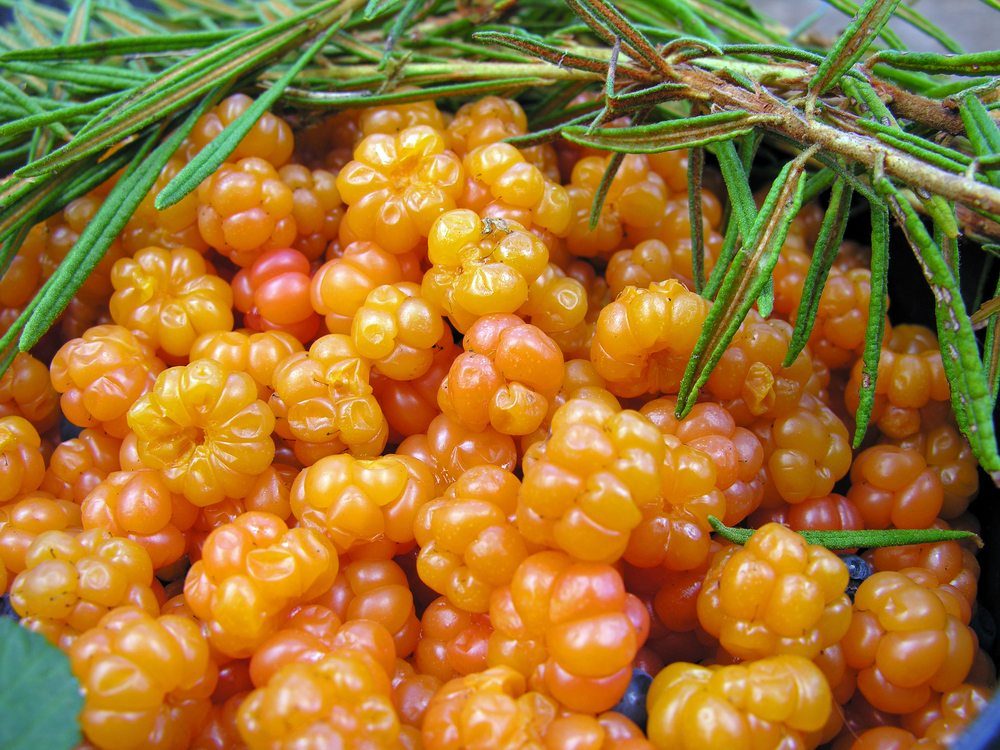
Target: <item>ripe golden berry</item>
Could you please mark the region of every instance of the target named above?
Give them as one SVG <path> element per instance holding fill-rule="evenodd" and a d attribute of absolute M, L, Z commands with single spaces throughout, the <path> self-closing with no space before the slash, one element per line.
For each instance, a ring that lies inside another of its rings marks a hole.
<path fill-rule="evenodd" d="M 413 542 L 414 536 L 414 520 L 421 508 L 434 494 L 434 481 L 427 466 L 408 456 L 387 455 L 368 460 L 357 459 L 349 455 L 326 456 L 300 472 L 293 485 L 290 498 L 291 510 L 301 526 L 314 529 L 326 535 L 340 553 L 356 545 L 385 538 L 397 543 Z"/>
<path fill-rule="evenodd" d="M 433 223 L 428 240 L 428 258 L 432 265 L 424 276 L 422 286 L 424 296 L 441 307 L 459 331 L 467 331 L 478 318 L 494 313 L 513 313 L 527 302 L 531 284 L 545 271 L 549 258 L 548 249 L 544 242 L 515 222 L 503 220 L 483 220 L 473 210 L 459 209 L 444 214 Z"/>
<path fill-rule="evenodd" d="M 112 282 L 116 290 L 110 301 L 111 316 L 116 323 L 144 335 L 151 345 L 175 357 L 187 356 L 195 339 L 201 334 L 220 331 L 229 331 L 233 328 L 232 289 L 224 280 L 210 272 L 203 256 L 189 248 L 166 249 L 149 247 L 139 251 L 133 258 L 125 258 L 117 262 L 112 271 Z"/>
<path fill-rule="evenodd" d="M 728 547 L 717 554 L 706 576 L 698 601 L 699 622 L 708 633 L 719 638 L 721 646 L 738 659 L 758 659 L 779 654 L 795 654 L 813 660 L 822 649 L 835 645 L 844 637 L 851 620 L 851 604 L 845 592 L 849 579 L 847 568 L 833 553 L 821 546 L 808 544 L 802 536 L 780 525 L 771 523 L 759 528 L 744 547 Z"/>
<path fill-rule="evenodd" d="M 67 649 L 78 635 L 97 626 L 102 617 L 115 607 L 131 604 L 154 616 L 159 613 L 159 602 L 154 591 L 153 567 L 149 555 L 142 546 L 130 540 L 116 537 L 101 528 L 80 532 L 53 530 L 38 534 L 24 556 L 25 568 L 13 581 L 10 594 L 11 605 L 25 621 L 25 626 L 42 633 L 53 643 Z"/>
<path fill-rule="evenodd" d="M 483 613 L 488 612 L 491 593 L 498 587 L 509 583 L 519 563 L 528 555 L 529 549 L 514 523 L 520 481 L 511 473 L 493 466 L 484 465 L 469 469 L 452 484 L 444 495 L 419 508 L 413 525 L 415 537 L 420 549 L 417 559 L 417 571 L 421 580 L 433 590 L 444 595 L 451 604 L 465 611 Z"/>
<path fill-rule="evenodd" d="M 280 436 L 314 446 L 325 456 L 349 450 L 354 456 L 367 457 L 378 455 L 386 444 L 388 428 L 380 407 L 373 395 L 370 383 L 370 362 L 358 353 L 350 337 L 342 334 L 330 334 L 315 341 L 307 352 L 298 353 L 284 359 L 274 372 L 274 392 L 270 402 L 278 421 L 277 432 Z"/>
<path fill-rule="evenodd" d="M 137 402 L 128 413 L 128 424 L 136 434 L 138 455 L 143 465 L 159 472 L 170 490 L 182 495 L 193 504 L 202 506 L 218 502 L 226 497 L 243 497 L 249 492 L 256 478 L 268 468 L 274 456 L 274 444 L 271 437 L 275 419 L 268 406 L 257 398 L 257 386 L 247 373 L 228 371 L 212 360 L 202 359 L 183 367 L 170 368 L 157 377 L 155 387 Z"/>
<path fill-rule="evenodd" d="M 289 530 L 285 522 L 270 513 L 246 512 L 211 532 L 203 546 L 201 559 L 192 566 L 184 581 L 184 597 L 192 612 L 207 625 L 213 647 L 232 657 L 247 657 L 280 627 L 283 611 L 286 607 L 315 598 L 330 588 L 339 568 L 337 555 L 323 536 L 313 530 L 298 528 Z"/>
<path fill-rule="evenodd" d="M 371 361 L 375 370 L 386 377 L 398 380 L 412 380 L 425 374 L 432 366 L 436 352 L 448 345 L 452 339 L 451 329 L 447 326 L 437 305 L 422 297 L 420 286 L 409 282 L 399 282 L 391 285 L 383 285 L 371 291 L 355 314 L 351 329 L 352 340 L 359 353 Z"/>
<path fill-rule="evenodd" d="M 287 121 L 267 111 L 254 124 L 250 131 L 238 144 L 229 158 L 233 161 L 253 157 L 268 161 L 276 168 L 281 167 L 290 159 L 294 146 L 294 138 Z M 194 155 L 216 138 L 219 133 L 253 104 L 253 100 L 245 94 L 232 94 L 222 101 L 197 121 L 188 138 L 188 149 Z"/>
<path fill-rule="evenodd" d="M 19 496 L 37 489 L 42 483 L 45 473 L 45 464 L 41 449 L 41 438 L 31 423 L 20 417 L 0 417 L 0 466 L 3 470 L 0 474 L 0 504 L 7 503 Z"/>
<path fill-rule="evenodd" d="M 827 722 L 833 707 L 830 689 L 822 672 L 813 664 L 801 656 L 786 655 L 762 659 L 743 665 L 702 667 L 694 664 L 679 662 L 669 665 L 659 673 L 650 688 L 647 699 L 649 714 L 648 735 L 656 750 L 720 750 L 737 747 L 816 747 L 820 741 L 818 734 Z M 702 721 L 701 716 L 712 716 L 712 721 Z"/>
<path fill-rule="evenodd" d="M 396 135 L 373 134 L 360 141 L 354 152 L 354 159 L 338 172 L 337 187 L 343 200 L 348 206 L 341 224 L 341 240 L 346 243 L 358 240 L 370 240 L 392 253 L 403 253 L 413 249 L 427 236 L 435 219 L 455 207 L 455 200 L 461 190 L 463 172 L 461 162 L 455 154 L 447 150 L 445 139 L 439 131 L 425 124 L 403 129 Z"/>
<path fill-rule="evenodd" d="M 591 350 L 590 357 L 599 374 L 607 381 L 609 390 L 620 396 L 631 397 L 646 393 L 676 393 L 685 367 L 694 347 L 708 313 L 710 303 L 675 280 L 651 284 L 646 288 L 627 287 L 615 300 L 601 310 Z"/>
<path fill-rule="evenodd" d="M 129 432 L 126 415 L 130 408 L 153 387 L 157 376 L 163 369 L 163 362 L 156 357 L 151 346 L 126 328 L 115 325 L 104 325 L 88 329 L 82 337 L 67 342 L 54 356 L 50 370 L 52 385 L 61 395 L 60 403 L 63 413 L 70 422 L 84 428 L 99 428 L 116 438 L 124 438 Z"/>
<path fill-rule="evenodd" d="M 198 187 L 199 212 L 198 221 L 199 231 L 207 244 L 240 266 L 248 266 L 265 250 L 288 247 L 294 242 L 297 233 L 292 189 L 282 181 L 272 162 L 256 157 L 247 157 L 233 163 L 223 164 Z"/>
<path fill-rule="evenodd" d="M 79 723 L 87 740 L 103 750 L 126 750 L 142 748 L 161 750 L 187 746 L 208 714 L 211 695 L 217 681 L 218 671 L 199 625 L 193 618 L 171 614 L 158 617 L 134 606 L 115 608 L 103 617 L 98 624 L 77 639 L 70 650 L 70 664 L 83 689 L 84 704 Z"/>

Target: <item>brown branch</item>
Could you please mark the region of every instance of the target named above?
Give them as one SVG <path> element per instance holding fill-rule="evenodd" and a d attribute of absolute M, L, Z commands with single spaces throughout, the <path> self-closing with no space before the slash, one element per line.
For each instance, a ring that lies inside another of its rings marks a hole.
<path fill-rule="evenodd" d="M 921 96 L 900 88 L 886 81 L 871 76 L 869 81 L 879 97 L 899 115 L 907 119 L 927 125 L 937 130 L 955 134 L 965 133 L 961 118 L 953 109 L 940 101 Z"/>

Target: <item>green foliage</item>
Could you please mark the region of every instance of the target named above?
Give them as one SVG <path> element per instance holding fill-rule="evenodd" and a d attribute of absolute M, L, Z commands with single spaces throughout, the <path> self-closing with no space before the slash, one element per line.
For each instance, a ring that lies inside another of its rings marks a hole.
<path fill-rule="evenodd" d="M 0 746 L 6 750 L 68 750 L 81 742 L 80 732 L 75 718 L 82 709 L 83 699 L 79 684 L 72 672 L 67 657 L 41 635 L 21 628 L 13 619 L 0 617 L 0 672 L 4 677 L 0 685 Z"/>
<path fill-rule="evenodd" d="M 849 530 L 845 531 L 818 531 L 806 530 L 797 532 L 809 543 L 823 546 L 829 549 L 849 549 L 889 547 L 973 539 L 982 546 L 978 536 L 972 532 L 947 529 L 932 529 Z M 721 537 L 736 544 L 745 545 L 750 539 L 756 530 L 727 526 L 715 516 L 709 516 L 709 521 L 716 533 Z"/>

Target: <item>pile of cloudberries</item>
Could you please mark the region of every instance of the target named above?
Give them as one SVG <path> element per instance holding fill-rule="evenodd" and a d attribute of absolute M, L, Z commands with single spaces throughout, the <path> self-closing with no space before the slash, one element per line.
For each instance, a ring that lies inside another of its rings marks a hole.
<path fill-rule="evenodd" d="M 0 586 L 13 616 L 64 651 L 86 697 L 79 720 L 88 748 L 171 750 L 338 748 L 346 750 L 764 750 L 941 748 L 953 743 L 982 710 L 995 684 L 988 615 L 977 606 L 977 550 L 955 541 L 837 554 L 795 532 L 803 530 L 978 528 L 966 509 L 978 490 L 977 465 L 954 420 L 936 337 L 920 326 L 898 325 L 885 336 L 871 429 L 861 449 L 851 451 L 870 292 L 864 252 L 846 245 L 833 266 L 808 345 L 791 364 L 784 363 L 819 223 L 815 205 L 795 218 L 775 272 L 773 314 L 748 316 L 687 415 L 675 415 L 680 380 L 713 303 L 694 291 L 685 152 L 627 156 L 610 185 L 595 229 L 588 214 L 611 156 L 558 143 L 518 149 L 503 140 L 526 132 L 526 115 L 515 101 L 488 96 L 447 115 L 430 102 L 347 111 L 296 132 L 275 114 L 265 114 L 224 164 L 177 207 L 161 213 L 152 205 L 157 191 L 251 101 L 234 95 L 202 118 L 104 261 L 37 349 L 16 356 L 0 381 Z M 34 228 L 0 283 L 0 332 L 27 304 L 105 195 L 100 188 Z M 712 271 L 722 244 L 720 200 L 706 190 L 702 197 L 706 270 Z M 715 535 L 710 518 L 757 529 L 743 547 Z"/>

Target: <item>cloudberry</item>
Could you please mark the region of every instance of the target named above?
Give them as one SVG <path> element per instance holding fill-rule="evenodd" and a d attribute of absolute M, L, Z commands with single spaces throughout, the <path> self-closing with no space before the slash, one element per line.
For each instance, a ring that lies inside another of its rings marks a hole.
<path fill-rule="evenodd" d="M 490 638 L 487 660 L 491 666 L 509 665 L 528 678 L 541 667 L 540 680 L 549 694 L 569 709 L 591 713 L 607 710 L 616 704 L 624 693 L 631 679 L 632 661 L 645 639 L 649 628 L 648 616 L 641 602 L 626 591 L 620 574 L 609 565 L 576 562 L 563 552 L 547 551 L 532 555 L 519 565 L 510 584 L 496 590 L 491 597 L 490 620 L 495 629 Z"/>
<path fill-rule="evenodd" d="M 41 438 L 31 423 L 20 417 L 10 416 L 0 418 L 0 495 L 0 504 L 9 502 L 19 496 L 37 489 L 42 483 L 45 473 L 45 464 L 41 449 Z"/>
<path fill-rule="evenodd" d="M 660 497 L 660 471 L 664 458 L 664 439 L 653 424 L 636 412 L 621 410 L 613 399 L 596 400 L 582 397 L 569 400 L 552 416 L 551 437 L 532 446 L 524 459 L 524 481 L 519 493 L 517 514 L 518 528 L 529 542 L 562 549 L 582 560 L 613 562 L 625 551 L 630 532 L 642 521 L 641 506 L 656 503 Z"/>
<path fill-rule="evenodd" d="M 356 544 L 386 538 L 398 543 L 412 542 L 414 538 L 414 521 L 422 506 L 432 498 L 435 485 L 430 470 L 419 461 L 408 456 L 388 455 L 366 460 L 342 454 L 324 457 L 298 474 L 292 487 L 290 499 L 292 511 L 301 526 L 314 529 L 326 535 L 340 552 L 346 551 Z"/>
<path fill-rule="evenodd" d="M 121 441 L 98 430 L 87 429 L 82 431 L 78 437 L 62 442 L 53 453 L 41 488 L 53 495 L 80 503 L 88 493 L 111 473 L 120 469 L 119 456 Z"/>
<path fill-rule="evenodd" d="M 930 544 L 889 547 L 869 550 L 865 557 L 877 571 L 892 571 L 907 572 L 912 569 L 920 569 L 933 575 L 938 585 L 937 594 L 950 599 L 953 595 L 964 601 L 966 606 L 959 604 L 962 621 L 969 625 L 973 608 L 976 603 L 980 566 L 974 555 L 954 540 Z M 938 522 L 935 527 L 943 525 Z"/>
<path fill-rule="evenodd" d="M 550 254 L 544 242 L 515 222 L 503 220 L 483 220 L 472 210 L 460 209 L 443 214 L 433 223 L 428 238 L 428 258 L 432 266 L 424 275 L 422 286 L 424 296 L 441 307 L 460 331 L 465 331 L 480 317 L 494 313 L 513 313 L 528 301 L 529 286 L 545 271 Z"/>
<path fill-rule="evenodd" d="M 943 746 L 932 740 L 919 739 L 910 732 L 899 727 L 887 725 L 869 728 L 858 734 L 853 743 L 845 746 L 853 750 L 942 750 Z"/>
<path fill-rule="evenodd" d="M 726 513 L 723 521 L 728 525 L 735 525 L 756 509 L 762 500 L 765 477 L 763 448 L 757 436 L 746 428 L 737 426 L 731 414 L 721 405 L 709 402 L 695 404 L 687 416 L 680 420 L 675 417 L 676 402 L 668 397 L 647 402 L 640 411 L 652 421 L 664 434 L 675 435 L 686 445 L 710 457 L 715 468 L 716 486 L 724 495 L 726 502 Z"/>
<path fill-rule="evenodd" d="M 79 721 L 84 736 L 97 747 L 118 750 L 149 748 L 160 750 L 187 747 L 208 714 L 211 694 L 216 684 L 217 670 L 198 624 L 191 618 L 169 614 L 157 617 L 136 607 L 122 607 L 109 612 L 95 627 L 79 637 L 70 650 L 70 664 L 83 689 L 84 705 Z"/>
<path fill-rule="evenodd" d="M 17 252 L 0 275 L 0 308 L 23 308 L 32 298 L 42 283 L 42 267 L 38 256 L 44 250 L 47 230 L 44 222 L 31 228 Z"/>
<path fill-rule="evenodd" d="M 673 279 L 651 284 L 647 288 L 628 287 L 600 312 L 590 355 L 599 374 L 607 380 L 609 390 L 617 395 L 627 397 L 656 392 L 677 393 L 683 373 L 708 313 L 709 303 Z"/>
<path fill-rule="evenodd" d="M 198 509 L 198 513 L 192 528 L 186 532 L 188 555 L 192 563 L 201 557 L 201 550 L 208 535 L 216 528 L 224 524 L 233 522 L 243 513 L 249 511 L 268 513 L 288 522 L 292 515 L 290 505 L 290 494 L 292 485 L 299 472 L 297 468 L 277 461 L 256 478 L 249 492 L 244 498 L 238 499 L 228 498 L 220 502 Z"/>
<path fill-rule="evenodd" d="M 301 528 L 289 529 L 283 520 L 268 513 L 248 512 L 241 515 L 233 522 L 216 528 L 205 541 L 201 559 L 192 566 L 185 579 L 184 596 L 193 613 L 208 626 L 212 646 L 228 656 L 247 657 L 279 628 L 285 607 L 312 599 L 329 589 L 338 571 L 338 556 L 322 535 L 312 530 Z"/>
<path fill-rule="evenodd" d="M 669 665 L 655 678 L 648 695 L 649 720 L 648 731 L 650 741 L 659 750 L 719 750 L 738 747 L 781 747 L 812 748 L 819 744 L 816 734 L 824 727 L 833 708 L 830 689 L 821 671 L 807 659 L 792 654 L 761 659 L 744 665 L 706 667 L 680 662 Z"/>
<path fill-rule="evenodd" d="M 375 621 L 383 626 L 393 636 L 397 657 L 406 658 L 414 651 L 419 637 L 420 624 L 415 612 L 413 596 L 405 573 L 397 563 L 384 557 L 378 556 L 370 558 L 361 557 L 346 559 L 333 584 L 316 602 L 332 609 L 344 622 L 359 619 Z"/>
<path fill-rule="evenodd" d="M 527 301 L 516 311 L 520 317 L 549 334 L 568 333 L 585 324 L 589 310 L 589 297 L 587 288 L 577 279 L 569 275 L 557 265 L 550 262 L 529 287 Z"/>
<path fill-rule="evenodd" d="M 257 399 L 257 387 L 247 373 L 229 372 L 212 360 L 202 359 L 183 367 L 170 368 L 157 377 L 155 387 L 129 410 L 128 423 L 137 436 L 138 455 L 144 465 L 160 472 L 168 488 L 201 507 L 228 497 L 245 497 L 256 478 L 269 466 L 274 455 L 274 444 L 270 437 L 275 419 L 265 403 Z"/>
<path fill-rule="evenodd" d="M 328 330 L 333 333 L 350 334 L 353 317 L 364 303 L 369 293 L 381 285 L 397 283 L 403 281 L 420 282 L 421 274 L 417 267 L 414 279 L 408 275 L 410 263 L 401 264 L 410 254 L 400 256 L 391 254 L 372 242 L 355 242 L 348 245 L 340 256 L 329 260 L 316 271 L 311 281 L 311 300 L 313 308 L 324 317 Z"/>
<path fill-rule="evenodd" d="M 526 228 L 537 228 L 561 236 L 566 235 L 571 218 L 571 206 L 568 192 L 559 184 L 547 179 L 539 167 L 529 162 L 520 150 L 507 143 L 496 142 L 478 147 L 466 154 L 463 163 L 466 176 L 466 185 L 459 202 L 463 208 L 469 208 L 491 218 L 515 221 Z"/>
<path fill-rule="evenodd" d="M 59 530 L 45 531 L 37 536 L 24 555 L 25 569 L 17 575 L 11 586 L 10 601 L 27 628 L 38 631 L 65 650 L 78 635 L 96 626 L 102 617 L 115 607 L 126 605 L 135 606 L 152 615 L 159 614 L 159 602 L 153 590 L 153 568 L 149 555 L 142 546 L 130 540 L 113 536 L 105 530 L 95 529 L 76 533 Z"/>
<path fill-rule="evenodd" d="M 495 588 L 509 583 L 517 567 L 528 554 L 528 548 L 513 522 L 520 484 L 514 474 L 494 466 L 484 465 L 467 470 L 450 486 L 445 494 L 420 508 L 414 523 L 414 532 L 420 549 L 417 559 L 417 571 L 422 581 L 435 591 L 446 596 L 451 605 L 470 612 L 488 612 L 491 593 Z"/>
<path fill-rule="evenodd" d="M 892 526 L 899 528 L 928 528 L 941 511 L 943 500 L 943 489 L 938 474 L 928 467 L 922 454 L 914 450 L 888 445 L 876 445 L 862 451 L 855 459 L 850 472 L 852 485 L 847 495 L 860 510 L 867 528 L 882 529 Z"/>
<path fill-rule="evenodd" d="M 929 468 L 937 474 L 941 482 L 944 495 L 943 503 L 939 514 L 942 518 L 954 519 L 961 515 L 976 496 L 979 488 L 978 465 L 968 442 L 961 434 L 951 420 L 935 426 L 924 423 L 920 431 L 898 441 L 890 441 L 905 449 L 912 449 L 923 455 Z"/>
<path fill-rule="evenodd" d="M 441 687 L 442 681 L 430 674 L 417 671 L 409 661 L 397 660 L 397 666 L 392 678 L 393 702 L 400 720 L 404 727 L 416 731 L 418 741 L 413 747 L 419 748 L 419 729 L 422 725 L 428 706 Z"/>
<path fill-rule="evenodd" d="M 238 729 L 250 750 L 273 750 L 306 746 L 340 748 L 347 750 L 396 750 L 399 746 L 399 721 L 391 701 L 391 686 L 388 678 L 377 664 L 363 654 L 338 649 L 314 664 L 287 664 L 273 676 L 267 686 L 253 690 L 238 709 Z"/>
<path fill-rule="evenodd" d="M 570 182 L 566 188 L 570 198 L 571 216 L 566 240 L 568 249 L 575 255 L 586 257 L 610 256 L 634 228 L 650 229 L 656 226 L 668 205 L 668 190 L 661 176 L 651 170 L 649 160 L 643 155 L 631 154 L 625 156 L 607 192 L 596 228 L 591 231 L 589 219 L 595 196 L 611 158 L 594 156 L 580 159 L 573 167 Z"/>
<path fill-rule="evenodd" d="M 59 395 L 53 387 L 47 367 L 29 353 L 17 353 L 11 362 L 7 370 L 0 378 L 0 417 L 19 416 L 29 420 L 39 432 L 44 433 L 56 425 L 59 419 Z"/>
<path fill-rule="evenodd" d="M 68 203 L 61 212 L 47 220 L 46 245 L 39 257 L 44 277 L 48 278 L 53 275 L 92 220 L 103 203 L 103 197 L 97 190 Z M 89 304 L 105 306 L 112 292 L 110 277 L 114 263 L 125 255 L 120 241 L 116 238 L 111 243 L 102 258 L 88 275 L 75 296 Z"/>
<path fill-rule="evenodd" d="M 409 282 L 399 282 L 389 285 L 383 285 L 371 291 L 355 314 L 350 333 L 360 355 L 371 360 L 375 371 L 387 377 L 398 380 L 412 380 L 426 373 L 433 363 L 435 353 L 452 341 L 452 330 L 446 325 L 439 308 L 421 296 L 420 285 Z"/>
<path fill-rule="evenodd" d="M 370 363 L 357 350 L 350 337 L 342 334 L 330 334 L 315 341 L 307 352 L 298 353 L 286 358 L 274 371 L 275 394 L 271 398 L 271 406 L 278 418 L 277 431 L 281 437 L 290 438 L 320 447 L 328 454 L 347 450 L 360 457 L 379 455 L 385 446 L 388 430 L 387 424 L 370 386 Z"/>
<path fill-rule="evenodd" d="M 944 372 L 938 340 L 930 330 L 917 325 L 899 325 L 893 329 L 880 354 L 871 421 L 884 435 L 894 439 L 906 438 L 920 431 L 924 417 L 946 410 L 950 395 L 950 388 Z M 862 361 L 854 364 L 845 393 L 846 406 L 851 415 L 856 414 L 862 377 Z"/>
<path fill-rule="evenodd" d="M 291 355 L 304 351 L 302 344 L 291 334 L 281 331 L 254 332 L 250 331 L 218 331 L 199 336 L 191 347 L 190 360 L 209 359 L 215 361 L 231 372 L 244 372 L 252 377 L 257 387 L 258 399 L 267 400 L 273 392 L 273 374 L 278 365 Z"/>
<path fill-rule="evenodd" d="M 984 688 L 968 684 L 963 684 L 953 690 L 933 695 L 930 701 L 917 711 L 903 717 L 902 724 L 919 737 L 936 742 L 945 747 L 957 746 L 965 730 L 986 708 L 990 699 L 990 693 Z"/>
<path fill-rule="evenodd" d="M 793 411 L 799 406 L 804 394 L 814 394 L 817 369 L 809 354 L 808 349 L 804 349 L 789 368 L 782 365 L 791 340 L 792 328 L 788 323 L 777 319 L 763 319 L 752 310 L 715 367 L 706 384 L 705 391 L 728 407 L 739 425 L 750 426 L 754 419 L 773 419 Z"/>
<path fill-rule="evenodd" d="M 413 456 L 427 465 L 434 476 L 438 493 L 442 493 L 467 470 L 480 465 L 493 465 L 512 472 L 517 464 L 517 451 L 513 440 L 508 436 L 498 432 L 490 427 L 480 432 L 473 431 L 461 425 L 444 414 L 440 414 L 431 421 L 425 433 L 408 436 L 397 448 L 397 454 Z"/>
<path fill-rule="evenodd" d="M 27 552 L 37 537 L 46 531 L 77 531 L 81 529 L 80 506 L 74 502 L 55 498 L 43 492 L 33 492 L 22 496 L 16 501 L 0 507 L 0 562 L 12 576 L 25 570 Z"/>
<path fill-rule="evenodd" d="M 718 488 L 717 472 L 711 456 L 681 442 L 676 436 L 663 436 L 664 447 L 663 460 L 658 472 L 659 484 L 651 488 L 659 494 L 656 502 L 641 504 L 642 519 L 630 536 L 624 557 L 630 564 L 648 567 L 661 565 L 670 570 L 690 570 L 698 567 L 709 557 L 711 546 L 709 516 L 721 517 L 727 514 L 726 498 Z"/>
<path fill-rule="evenodd" d="M 760 527 L 769 522 L 782 523 L 795 531 L 812 530 L 860 530 L 865 528 L 864 519 L 858 507 L 849 499 L 843 495 L 833 493 L 819 497 L 811 498 L 795 504 L 786 504 L 773 508 L 765 508 L 750 516 L 750 526 Z"/>
<path fill-rule="evenodd" d="M 336 185 L 344 202 L 348 205 L 341 226 L 341 241 L 370 240 L 392 253 L 403 253 L 415 248 L 428 233 L 439 215 L 454 208 L 456 199 L 461 190 L 463 173 L 461 162 L 455 154 L 447 150 L 445 139 L 439 131 L 425 125 L 417 125 L 393 134 L 373 134 L 361 141 L 354 150 L 354 159 L 340 170 Z"/>
<path fill-rule="evenodd" d="M 355 620 L 343 623 L 334 611 L 321 605 L 310 604 L 292 607 L 279 630 L 256 649 L 250 660 L 249 673 L 254 687 L 262 687 L 268 684 L 273 676 L 285 665 L 291 663 L 314 663 L 320 661 L 333 650 L 354 651 L 370 657 L 387 675 L 394 673 L 396 666 L 396 654 L 392 637 L 382 625 L 370 620 Z"/>
<path fill-rule="evenodd" d="M 125 416 L 130 408 L 145 394 L 152 389 L 158 375 L 164 368 L 163 362 L 155 357 L 151 346 L 126 328 L 115 325 L 103 325 L 89 329 L 82 337 L 66 342 L 53 358 L 50 372 L 52 384 L 61 395 L 60 403 L 63 413 L 69 421 L 81 427 L 98 428 L 117 438 L 124 438 L 130 430 Z"/>
<path fill-rule="evenodd" d="M 309 343 L 320 329 L 320 317 L 313 311 L 310 295 L 311 283 L 309 259 L 297 250 L 285 248 L 266 251 L 258 256 L 250 266 L 241 270 L 233 279 L 232 287 L 236 309 L 244 314 L 244 324 L 252 330 L 263 331 L 275 330 L 290 333 L 303 343 Z"/>
<path fill-rule="evenodd" d="M 604 713 L 597 717 L 564 711 L 552 698 L 535 691 L 528 691 L 525 678 L 505 667 L 496 667 L 481 672 L 454 679 L 443 685 L 428 707 L 423 726 L 423 743 L 426 750 L 470 750 L 481 747 L 528 748 L 607 750 L 645 750 L 651 747 L 644 739 L 640 730 L 624 716 L 613 712 Z"/>
<path fill-rule="evenodd" d="M 189 248 L 166 249 L 151 247 L 139 251 L 134 258 L 123 258 L 116 263 L 112 271 L 112 282 L 116 290 L 110 301 L 111 314 L 116 323 L 144 335 L 149 343 L 175 357 L 187 356 L 196 337 L 207 332 L 232 330 L 233 325 L 232 290 L 224 280 L 209 272 L 204 257 Z"/>
<path fill-rule="evenodd" d="M 841 271 L 835 266 L 830 272 L 822 291 L 809 341 L 812 354 L 832 369 L 850 368 L 863 353 L 871 290 L 870 271 L 867 267 Z M 774 312 L 795 324 L 806 278 L 811 261 L 810 254 L 787 246 L 780 254 L 774 272 Z"/>
<path fill-rule="evenodd" d="M 336 174 L 325 170 L 311 170 L 296 163 L 279 168 L 279 177 L 293 192 L 293 205 L 292 214 L 295 220 L 298 236 L 292 246 L 311 260 L 321 258 L 331 242 L 336 241 L 343 214 L 343 206 L 336 185 Z"/>
<path fill-rule="evenodd" d="M 527 118 L 521 106 L 515 100 L 493 96 L 486 96 L 461 106 L 447 127 L 447 133 L 451 149 L 457 154 L 464 157 L 469 152 L 479 147 L 499 142 L 513 136 L 522 135 L 527 132 Z"/>
<path fill-rule="evenodd" d="M 487 668 L 486 662 L 488 642 L 492 629 L 487 615 L 470 613 L 453 605 L 446 597 L 440 597 L 432 602 L 422 614 L 420 636 L 413 659 L 417 670 L 422 674 L 430 675 L 441 681 L 446 681 L 455 677 L 480 672 Z"/>
<path fill-rule="evenodd" d="M 901 573 L 885 571 L 876 573 L 861 583 L 855 596 L 853 620 L 842 642 L 848 666 L 858 671 L 857 685 L 862 695 L 876 709 L 893 714 L 911 713 L 928 702 L 932 690 L 941 692 L 954 689 L 962 683 L 970 670 L 976 649 L 976 637 L 936 593 L 937 579 L 933 576 L 910 576 L 909 571 Z"/>
<path fill-rule="evenodd" d="M 480 318 L 468 331 L 463 340 L 464 353 L 455 360 L 438 393 L 438 402 L 442 411 L 462 426 L 477 432 L 491 426 L 499 432 L 512 435 L 529 434 L 538 428 L 549 410 L 549 405 L 561 386 L 563 371 L 563 358 L 558 346 L 538 328 L 524 323 L 518 316 L 497 314 Z"/>
<path fill-rule="evenodd" d="M 636 659 L 645 651 L 650 651 L 662 661 L 648 672 L 653 675 L 666 663 L 691 658 L 707 658 L 717 650 L 717 641 L 701 628 L 697 614 L 697 602 L 713 552 L 719 550 L 719 543 L 713 542 L 708 556 L 702 564 L 695 569 L 683 571 L 672 571 L 664 567 L 652 568 L 639 568 L 625 564 L 623 574 L 627 590 L 638 597 L 646 609 L 650 620 L 650 633 L 645 646 Z"/>
<path fill-rule="evenodd" d="M 155 569 L 161 569 L 180 559 L 186 548 L 184 532 L 194 524 L 198 510 L 184 498 L 170 491 L 159 473 L 151 470 L 113 472 L 92 490 L 81 503 L 83 528 L 103 528 L 115 536 L 128 538 L 144 547 L 149 554 Z"/>
<path fill-rule="evenodd" d="M 754 425 L 764 447 L 766 475 L 764 494 L 766 505 L 774 505 L 782 501 L 793 504 L 814 498 L 826 496 L 832 491 L 836 482 L 846 475 L 851 467 L 851 449 L 847 428 L 834 412 L 816 398 L 805 396 L 797 407 L 770 422 L 765 418 Z"/>
<path fill-rule="evenodd" d="M 297 234 L 292 189 L 283 182 L 272 163 L 257 157 L 248 157 L 235 162 L 223 164 L 198 187 L 199 212 L 198 223 L 200 234 L 210 246 L 240 266 L 250 265 L 265 250 L 292 246 Z"/>
<path fill-rule="evenodd" d="M 363 108 L 356 113 L 361 136 L 376 134 L 394 134 L 411 127 L 423 125 L 439 130 L 445 128 L 446 120 L 433 101 L 424 100 L 397 104 L 382 104 Z"/>
<path fill-rule="evenodd" d="M 229 158 L 234 161 L 249 157 L 254 157 L 266 160 L 276 167 L 280 167 L 290 159 L 294 146 L 294 138 L 287 121 L 266 111 L 256 122 L 249 132 L 239 143 Z M 253 104 L 253 100 L 245 94 L 234 94 L 229 96 L 200 118 L 196 123 L 189 136 L 190 148 L 195 154 L 214 140 L 221 131 L 241 115 Z"/>
<path fill-rule="evenodd" d="M 163 210 L 155 208 L 155 202 L 160 193 L 187 164 L 187 160 L 179 151 L 163 166 L 153 186 L 143 198 L 119 236 L 127 255 L 133 255 L 138 251 L 152 246 L 170 249 L 184 247 L 191 248 L 201 253 L 207 251 L 208 247 L 198 230 L 197 221 L 199 204 L 196 192 L 190 193 L 173 205 Z"/>
<path fill-rule="evenodd" d="M 845 591 L 849 578 L 847 568 L 837 556 L 822 546 L 808 544 L 802 536 L 778 524 L 767 524 L 755 532 L 744 547 L 730 547 L 717 554 L 708 572 L 698 600 L 699 621 L 706 631 L 719 638 L 721 645 L 732 655 L 741 659 L 757 659 L 778 654 L 795 654 L 812 659 L 823 649 L 840 641 L 850 624 L 851 605 Z"/>
<path fill-rule="evenodd" d="M 449 372 L 452 364 L 463 350 L 452 341 L 442 341 L 434 351 L 430 367 L 424 374 L 412 380 L 398 381 L 374 373 L 371 382 L 373 392 L 384 413 L 392 434 L 390 441 L 396 443 L 409 436 L 427 432 L 432 420 L 440 414 L 437 397 L 440 385 Z"/>

